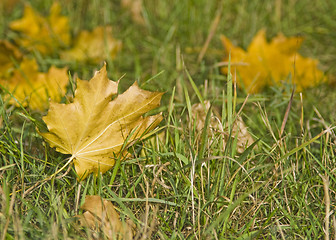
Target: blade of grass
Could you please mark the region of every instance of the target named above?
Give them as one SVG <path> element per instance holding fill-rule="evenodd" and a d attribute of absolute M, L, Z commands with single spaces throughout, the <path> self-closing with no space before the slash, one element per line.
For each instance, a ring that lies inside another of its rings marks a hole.
<path fill-rule="evenodd" d="M 218 229 L 223 221 L 226 222 L 232 212 L 236 207 L 244 201 L 246 197 L 247 197 L 251 194 L 259 189 L 259 188 L 264 185 L 262 184 L 255 186 L 255 188 L 245 193 L 241 196 L 234 202 L 229 205 L 223 213 L 222 213 L 215 219 L 212 222 L 205 231 L 204 234 L 209 234 L 212 230 L 216 228 Z M 223 225 L 222 228 L 223 232 L 225 232 L 226 225 Z"/>
<path fill-rule="evenodd" d="M 188 79 L 189 80 L 191 84 L 193 89 L 195 92 L 197 96 L 205 111 L 206 111 L 206 109 L 203 97 L 202 97 L 201 93 L 193 80 L 188 70 L 185 67 L 185 71 L 187 75 Z"/>

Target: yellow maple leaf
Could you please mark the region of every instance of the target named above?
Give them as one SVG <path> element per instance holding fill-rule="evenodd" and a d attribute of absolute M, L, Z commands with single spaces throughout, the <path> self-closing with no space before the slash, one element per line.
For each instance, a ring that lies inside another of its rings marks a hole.
<path fill-rule="evenodd" d="M 70 44 L 70 40 L 69 23 L 68 18 L 60 14 L 61 8 L 59 4 L 56 1 L 52 6 L 50 10 L 50 14 L 48 17 L 44 17 L 38 14 L 31 6 L 27 5 L 25 7 L 23 17 L 10 23 L 10 28 L 21 33 L 22 36 L 14 40 L 19 44 L 29 50 L 33 50 L 35 49 L 39 51 L 43 54 L 53 53 L 61 47 L 65 47 Z"/>
<path fill-rule="evenodd" d="M 61 58 L 67 60 L 72 60 L 88 62 L 93 63 L 98 63 L 105 60 L 109 58 L 114 58 L 117 53 L 121 48 L 121 41 L 117 40 L 112 37 L 112 27 L 106 27 L 98 26 L 91 32 L 85 30 L 80 33 L 74 42 L 74 47 L 66 51 L 61 52 Z"/>
<path fill-rule="evenodd" d="M 278 35 L 272 39 L 271 43 L 270 44 L 272 48 L 274 48 L 278 49 L 281 53 L 290 55 L 293 54 L 297 53 L 297 52 L 301 46 L 302 43 L 304 39 L 303 37 L 288 37 L 288 38 L 281 33 L 278 33 Z M 266 31 L 262 30 L 259 32 L 262 33 L 262 34 L 265 39 L 265 32 Z"/>
<path fill-rule="evenodd" d="M 163 93 L 157 92 L 151 92 L 140 89 L 135 82 L 127 91 L 117 96 L 118 83 L 108 80 L 105 64 L 102 69 L 95 74 L 93 78 L 89 81 L 78 80 L 74 99 L 73 103 L 65 104 L 51 103 L 48 113 L 43 119 L 50 131 L 41 134 L 47 142 L 58 151 L 65 154 L 71 154 L 70 162 L 73 160 L 76 171 L 80 179 L 84 178 L 90 173 L 105 172 L 114 166 L 115 158 L 120 152 L 126 139 L 132 141 L 142 136 L 143 134 L 152 129 L 162 120 L 161 114 L 152 116 L 142 117 L 146 112 L 159 106 Z"/>
<path fill-rule="evenodd" d="M 22 55 L 19 49 L 8 41 L 6 40 L 0 40 L 0 77 L 7 77 L 13 69 L 14 67 L 14 61 L 19 61 L 22 59 Z"/>
<path fill-rule="evenodd" d="M 133 228 L 135 227 L 134 223 L 130 219 L 123 224 L 120 219 L 119 215 L 115 209 L 114 205 L 111 202 L 96 195 L 86 195 L 84 204 L 80 208 L 86 211 L 83 214 L 75 216 L 79 219 L 81 226 L 85 226 L 90 228 L 94 230 L 101 230 L 104 234 L 107 239 L 118 239 L 129 240 L 133 239 Z"/>
<path fill-rule="evenodd" d="M 297 52 L 301 45 L 303 38 L 301 37 L 294 37 L 286 38 L 283 34 L 279 33 L 270 43 L 266 41 L 265 30 L 260 30 L 253 39 L 245 52 L 242 48 L 234 46 L 229 39 L 222 35 L 221 38 L 222 42 L 227 52 L 227 55 L 224 60 L 228 62 L 228 53 L 231 53 L 231 64 L 233 71 L 237 73 L 237 81 L 239 86 L 244 86 L 248 93 L 253 93 L 260 92 L 266 85 L 275 85 L 287 80 L 289 75 L 291 74 L 291 81 L 297 85 L 297 91 L 301 91 L 304 88 L 313 86 L 325 80 L 323 73 L 317 67 L 319 61 L 309 58 L 305 58 L 298 54 Z M 223 67 L 222 71 L 227 74 L 227 67 Z"/>
<path fill-rule="evenodd" d="M 61 97 L 66 93 L 66 87 L 68 83 L 67 76 L 67 68 L 57 68 L 52 66 L 47 73 L 39 72 L 37 62 L 33 59 L 24 59 L 21 63 L 19 68 L 14 70 L 12 76 L 8 79 L 0 79 L 0 84 L 9 90 L 18 101 L 24 106 L 28 106 L 32 109 L 45 110 L 49 104 L 48 100 L 51 99 L 55 101 L 60 101 Z M 9 102 L 17 104 L 17 103 L 13 98 Z"/>

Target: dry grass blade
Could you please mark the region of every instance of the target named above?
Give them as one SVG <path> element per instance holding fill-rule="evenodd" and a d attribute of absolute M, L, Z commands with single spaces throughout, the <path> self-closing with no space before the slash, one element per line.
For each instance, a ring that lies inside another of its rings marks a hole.
<path fill-rule="evenodd" d="M 197 61 L 198 63 L 201 62 L 205 54 L 212 39 L 215 33 L 219 23 L 221 19 L 222 13 L 222 11 L 223 7 L 220 7 L 218 10 L 216 15 L 213 21 L 212 22 L 209 33 L 205 42 L 198 56 Z M 222 2 L 221 0 L 220 6 L 222 6 Z"/>
<path fill-rule="evenodd" d="M 2 235 L 3 234 L 1 238 L 3 240 L 7 239 L 6 236 L 7 231 L 9 226 L 11 215 L 12 217 L 13 210 L 16 194 L 16 185 L 14 185 L 12 193 L 13 193 L 11 199 L 9 207 L 8 216 L 5 217 L 7 217 L 5 225 L 2 231 Z M 4 193 L 3 195 L 2 193 L 3 197 L 5 197 Z M 6 201 L 5 198 L 4 201 Z"/>
<path fill-rule="evenodd" d="M 325 240 L 329 240 L 329 234 L 330 210 L 330 204 L 329 187 L 329 180 L 327 176 L 321 176 L 323 181 L 324 194 L 325 206 L 325 218 L 324 220 L 325 226 L 324 230 L 325 234 Z"/>
<path fill-rule="evenodd" d="M 292 106 L 293 98 L 295 92 L 295 88 L 293 88 L 289 102 L 284 116 L 281 127 L 280 134 L 279 138 L 281 138 L 282 135 L 284 131 L 288 118 L 291 107 Z"/>

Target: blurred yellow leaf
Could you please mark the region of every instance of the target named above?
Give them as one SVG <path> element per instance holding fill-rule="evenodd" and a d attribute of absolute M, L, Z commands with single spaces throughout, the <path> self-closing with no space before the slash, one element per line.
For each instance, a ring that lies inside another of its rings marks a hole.
<path fill-rule="evenodd" d="M 8 41 L 6 40 L 0 40 L 0 77 L 7 77 L 13 69 L 14 67 L 14 61 L 19 61 L 22 59 L 22 55 L 19 49 Z"/>
<path fill-rule="evenodd" d="M 25 7 L 23 17 L 10 23 L 10 28 L 21 33 L 21 36 L 14 40 L 19 44 L 29 50 L 37 50 L 44 54 L 55 52 L 61 47 L 67 47 L 70 43 L 69 21 L 67 17 L 61 15 L 61 7 L 56 1 L 52 6 L 50 10 L 50 14 L 48 17 L 44 17 L 38 14 L 31 6 L 27 5 Z"/>
<path fill-rule="evenodd" d="M 270 43 L 266 41 L 265 30 L 260 30 L 253 39 L 246 51 L 241 48 L 234 46 L 229 39 L 222 35 L 221 38 L 222 42 L 226 50 L 227 55 L 223 61 L 228 61 L 229 52 L 231 55 L 231 60 L 232 72 L 237 74 L 237 81 L 240 86 L 244 86 L 248 93 L 253 93 L 260 92 L 266 85 L 276 85 L 288 80 L 289 75 L 291 76 L 288 81 L 295 83 L 297 91 L 301 91 L 304 88 L 314 86 L 325 80 L 323 72 L 317 69 L 318 61 L 310 58 L 305 58 L 298 54 L 297 52 L 301 45 L 303 38 L 299 37 L 294 37 L 286 38 L 283 34 L 279 33 Z M 227 67 L 223 67 L 222 71 L 227 74 Z"/>
<path fill-rule="evenodd" d="M 38 70 L 38 66 L 35 60 L 24 59 L 21 63 L 19 68 L 14 70 L 11 77 L 7 79 L 0 79 L 0 84 L 7 88 L 20 103 L 24 106 L 29 106 L 31 109 L 44 110 L 48 108 L 49 102 L 48 104 L 50 98 L 54 101 L 60 101 L 61 97 L 66 93 L 66 87 L 68 83 L 67 76 L 67 69 L 65 68 L 60 69 L 52 66 L 47 73 L 39 72 Z M 17 104 L 17 103 L 13 98 L 10 102 Z"/>
<path fill-rule="evenodd" d="M 135 226 L 133 222 L 129 220 L 123 223 L 121 222 L 119 214 L 116 211 L 114 205 L 110 201 L 103 199 L 99 196 L 95 195 L 86 195 L 84 204 L 80 208 L 86 211 L 82 214 L 77 216 L 79 219 L 81 227 L 82 226 L 88 227 L 96 231 L 103 231 L 105 239 L 109 239 L 118 240 L 116 239 L 125 240 L 129 240 L 133 239 L 133 229 Z"/>
<path fill-rule="evenodd" d="M 272 47 L 278 49 L 282 54 L 293 55 L 291 54 L 296 54 L 299 49 L 300 48 L 303 41 L 304 40 L 303 37 L 288 37 L 290 38 L 285 37 L 282 33 L 278 33 L 278 35 L 272 39 L 271 43 L 270 44 Z M 264 37 L 265 39 L 265 31 L 263 30 L 260 31 Z"/>
<path fill-rule="evenodd" d="M 118 87 L 118 83 L 109 80 L 107 76 L 106 65 L 89 81 L 78 80 L 74 99 L 72 104 L 65 104 L 51 103 L 48 115 L 42 118 L 50 131 L 41 134 L 47 142 L 58 151 L 62 153 L 71 155 L 69 162 L 73 160 L 79 179 L 83 179 L 90 173 L 105 172 L 114 166 L 117 155 L 124 152 L 123 146 L 126 140 L 130 142 L 142 137 L 143 134 L 157 126 L 162 119 L 161 114 L 143 117 L 144 114 L 160 105 L 161 97 L 163 93 L 157 92 L 151 92 L 140 89 L 135 82 L 127 91 L 119 95 L 117 93 Z"/>
<path fill-rule="evenodd" d="M 105 60 L 110 58 L 114 58 L 117 53 L 121 48 L 121 41 L 117 40 L 112 37 L 112 27 L 97 27 L 91 32 L 85 30 L 81 32 L 75 40 L 73 48 L 68 50 L 61 53 L 61 58 L 67 60 L 73 60 L 94 63 L 99 63 Z"/>

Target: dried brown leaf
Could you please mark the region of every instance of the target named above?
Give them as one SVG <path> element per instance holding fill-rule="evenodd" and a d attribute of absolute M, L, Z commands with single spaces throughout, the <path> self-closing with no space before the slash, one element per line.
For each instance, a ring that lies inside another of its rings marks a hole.
<path fill-rule="evenodd" d="M 121 222 L 119 214 L 116 211 L 114 205 L 110 201 L 103 199 L 99 196 L 95 195 L 86 195 L 84 204 L 80 207 L 85 211 L 82 215 L 76 215 L 79 219 L 81 226 L 89 227 L 91 229 L 97 231 L 102 231 L 107 239 L 125 239 L 123 240 L 133 239 L 134 231 L 133 232 L 134 225 L 131 221 L 125 222 L 126 223 Z"/>
<path fill-rule="evenodd" d="M 253 138 L 248 131 L 248 129 L 240 116 L 239 115 L 233 125 L 232 130 L 231 137 L 237 137 L 237 151 L 240 153 L 244 152 L 245 149 L 254 142 Z M 192 107 L 192 116 L 197 130 L 200 134 L 203 130 L 205 125 L 206 117 L 207 113 L 210 108 L 210 101 L 204 101 L 204 105 L 200 103 L 194 104 Z M 225 141 L 224 146 L 228 140 L 229 134 L 226 129 L 222 126 L 220 117 L 212 112 L 211 111 L 210 121 L 208 130 L 210 135 L 212 136 L 216 133 L 220 133 L 224 134 Z"/>
<path fill-rule="evenodd" d="M 131 12 L 132 19 L 135 23 L 143 25 L 145 23 L 144 19 L 142 15 L 142 4 L 143 6 L 142 0 L 122 0 L 121 3 L 122 7 L 123 7 L 129 10 L 130 14 Z"/>
<path fill-rule="evenodd" d="M 15 6 L 19 4 L 20 1 L 18 0 L 3 0 L 1 1 L 0 2 L 0 7 L 2 7 L 5 11 L 4 10 L 5 15 L 7 13 L 11 13 L 11 12 L 14 8 Z"/>

